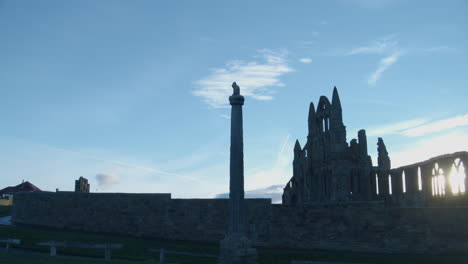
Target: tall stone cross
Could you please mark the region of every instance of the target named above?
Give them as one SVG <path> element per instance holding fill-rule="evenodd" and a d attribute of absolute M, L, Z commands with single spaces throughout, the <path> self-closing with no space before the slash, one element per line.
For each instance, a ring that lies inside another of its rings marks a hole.
<path fill-rule="evenodd" d="M 244 175 L 243 152 L 243 125 L 242 106 L 244 103 L 244 97 L 240 93 L 240 89 L 235 81 L 232 85 L 233 89 L 233 95 L 229 97 L 230 104 L 232 105 L 231 116 L 231 128 L 230 161 L 230 176 L 229 209 L 229 233 L 237 233 L 241 234 L 245 233 L 245 214 L 244 191 Z"/>
<path fill-rule="evenodd" d="M 253 264 L 257 263 L 257 254 L 255 248 L 252 247 L 252 243 L 247 237 L 244 191 L 244 177 L 243 154 L 243 125 L 242 106 L 244 103 L 244 98 L 240 93 L 240 89 L 235 81 L 232 85 L 233 93 L 229 98 L 230 104 L 232 105 L 231 116 L 231 135 L 230 158 L 230 183 L 228 228 L 226 236 L 220 243 L 220 264 Z"/>

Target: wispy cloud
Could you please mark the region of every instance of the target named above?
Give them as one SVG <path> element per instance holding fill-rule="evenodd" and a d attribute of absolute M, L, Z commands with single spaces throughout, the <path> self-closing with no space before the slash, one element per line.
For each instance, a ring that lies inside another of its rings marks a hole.
<path fill-rule="evenodd" d="M 370 44 L 357 47 L 348 52 L 347 55 L 368 54 L 381 54 L 391 52 L 393 52 L 398 49 L 398 42 L 395 40 L 396 36 L 394 35 L 388 35 Z"/>
<path fill-rule="evenodd" d="M 372 9 L 383 8 L 393 3 L 398 2 L 399 1 L 393 0 L 346 0 L 342 0 L 342 2 L 347 3 L 351 3 L 358 6 L 363 8 Z"/>
<path fill-rule="evenodd" d="M 306 64 L 308 64 L 312 62 L 312 59 L 310 58 L 303 58 L 299 59 L 300 62 Z"/>
<path fill-rule="evenodd" d="M 231 116 L 226 114 L 221 114 L 220 117 L 227 119 L 231 119 Z"/>
<path fill-rule="evenodd" d="M 291 150 L 293 149 L 293 143 L 290 138 L 289 133 L 284 139 L 282 143 L 278 147 L 278 151 L 276 157 L 277 159 L 257 167 L 250 169 L 245 173 L 248 177 L 248 181 L 246 181 L 246 188 L 251 189 L 265 188 L 266 183 L 286 183 L 289 179 L 292 173 L 292 165 L 293 154 Z"/>
<path fill-rule="evenodd" d="M 426 160 L 439 155 L 461 151 L 466 151 L 468 148 L 468 133 L 461 131 L 455 131 L 443 135 L 439 135 L 431 137 L 424 137 L 416 141 L 412 144 L 403 149 L 390 154 L 393 168 L 410 164 Z"/>
<path fill-rule="evenodd" d="M 433 46 L 426 48 L 419 49 L 416 51 L 420 51 L 424 53 L 442 52 L 456 52 L 457 50 L 458 49 L 445 45 L 441 45 L 443 46 Z"/>
<path fill-rule="evenodd" d="M 376 70 L 369 76 L 368 81 L 367 81 L 369 85 L 374 86 L 381 77 L 384 72 L 392 65 L 397 62 L 401 54 L 402 53 L 395 52 L 397 53 L 391 54 L 391 55 L 380 60 L 380 61 Z"/>
<path fill-rule="evenodd" d="M 202 182 L 198 178 L 185 174 L 174 173 L 150 166 L 132 162 L 115 159 L 109 158 L 111 159 L 102 158 L 98 155 L 89 153 L 82 151 L 75 151 L 57 148 L 55 149 L 65 152 L 74 153 L 88 158 L 97 161 L 104 162 L 121 167 L 126 168 L 142 171 L 153 174 L 154 175 L 163 176 L 176 177 L 181 179 L 186 180 L 197 182 Z"/>
<path fill-rule="evenodd" d="M 260 50 L 256 60 L 247 62 L 239 60 L 234 60 L 227 63 L 225 67 L 213 69 L 211 74 L 195 82 L 196 88 L 193 92 L 194 95 L 200 97 L 208 104 L 214 108 L 228 107 L 228 98 L 232 91 L 231 85 L 233 81 L 237 82 L 241 88 L 241 92 L 244 96 L 259 100 L 269 100 L 273 99 L 273 92 L 271 88 L 284 85 L 279 78 L 283 75 L 294 70 L 287 64 L 286 52 L 278 52 L 266 50 Z"/>
<path fill-rule="evenodd" d="M 208 142 L 203 142 L 203 148 L 185 152 L 173 161 L 168 160 L 168 155 L 160 159 L 149 160 L 140 156 L 131 156 L 101 149 L 77 149 L 71 150 L 19 139 L 7 139 L 0 138 L 0 144 L 4 151 L 0 153 L 0 173 L 7 176 L 0 179 L 0 185 L 13 185 L 25 177 L 20 175 L 29 175 L 27 179 L 43 190 L 72 190 L 74 186 L 74 181 L 81 175 L 88 178 L 92 191 L 131 192 L 148 192 L 172 193 L 173 197 L 213 197 L 214 194 L 223 192 L 228 184 L 228 177 L 218 177 L 229 171 L 229 156 L 219 152 L 218 141 Z M 222 145 L 221 150 L 229 148 Z"/>
<path fill-rule="evenodd" d="M 367 133 L 365 133 L 369 136 L 382 136 L 392 134 L 401 134 L 408 129 L 416 127 L 428 122 L 428 119 L 424 119 L 420 118 L 422 119 L 417 119 L 407 120 L 399 122 L 387 124 L 375 127 L 368 129 Z"/>
<path fill-rule="evenodd" d="M 398 42 L 396 34 L 390 34 L 379 39 L 369 44 L 356 47 L 344 53 L 348 56 L 357 55 L 382 55 L 386 57 L 381 58 L 375 70 L 367 76 L 367 82 L 370 86 L 374 86 L 382 76 L 385 71 L 391 66 L 397 62 L 402 55 L 413 54 L 444 52 L 451 52 L 457 50 L 453 48 L 445 45 L 431 46 L 426 48 L 422 47 L 409 47 L 401 48 Z"/>
<path fill-rule="evenodd" d="M 441 120 L 432 121 L 424 118 L 408 120 L 384 125 L 368 129 L 367 135 L 372 136 L 381 136 L 394 134 L 395 135 L 400 135 L 408 137 L 416 137 L 421 136 L 432 133 L 438 132 L 463 126 L 468 126 L 468 114 L 465 114 Z"/>
<path fill-rule="evenodd" d="M 458 116 L 446 119 L 437 121 L 419 126 L 408 129 L 403 131 L 403 135 L 411 137 L 420 136 L 431 133 L 437 132 L 462 126 L 468 126 L 468 114 Z"/>
<path fill-rule="evenodd" d="M 380 60 L 376 69 L 371 73 L 367 79 L 367 83 L 373 87 L 381 77 L 384 72 L 392 65 L 397 62 L 400 57 L 403 53 L 402 49 L 398 47 L 398 42 L 395 40 L 397 35 L 391 34 L 393 35 L 388 35 L 368 45 L 357 47 L 349 51 L 346 55 L 372 54 L 385 54 L 386 56 Z"/>

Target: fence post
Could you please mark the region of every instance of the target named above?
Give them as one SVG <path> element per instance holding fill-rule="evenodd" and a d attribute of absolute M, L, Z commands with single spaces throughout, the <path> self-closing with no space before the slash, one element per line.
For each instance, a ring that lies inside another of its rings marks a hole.
<path fill-rule="evenodd" d="M 160 251 L 160 261 L 159 259 L 160 264 L 164 264 L 165 262 L 165 252 L 163 248 L 161 248 Z"/>
<path fill-rule="evenodd" d="M 56 256 L 56 247 L 53 245 L 51 245 L 50 248 L 50 256 Z"/>
<path fill-rule="evenodd" d="M 111 260 L 111 250 L 108 246 L 107 244 L 105 247 L 105 260 L 107 261 Z"/>

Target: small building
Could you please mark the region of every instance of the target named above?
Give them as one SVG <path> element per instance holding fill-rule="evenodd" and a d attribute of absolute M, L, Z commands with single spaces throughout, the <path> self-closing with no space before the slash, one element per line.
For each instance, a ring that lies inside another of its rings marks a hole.
<path fill-rule="evenodd" d="M 42 192 L 42 190 L 37 187 L 33 184 L 28 181 L 24 181 L 20 184 L 15 186 L 10 186 L 0 190 L 0 205 L 8 206 L 13 204 L 13 196 L 15 193 L 22 192 Z"/>

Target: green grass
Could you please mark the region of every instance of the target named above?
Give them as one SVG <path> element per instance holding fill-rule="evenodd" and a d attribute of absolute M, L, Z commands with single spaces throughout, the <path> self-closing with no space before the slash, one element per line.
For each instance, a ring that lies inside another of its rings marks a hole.
<path fill-rule="evenodd" d="M 461 252 L 449 254 L 428 255 L 418 254 L 389 254 L 367 253 L 360 253 L 340 251 L 334 251 L 316 250 L 312 251 L 292 250 L 282 250 L 264 249 L 259 251 L 259 258 L 261 263 L 267 264 L 290 264 L 292 260 L 300 260 L 338 262 L 354 262 L 363 263 L 386 264 L 402 263 L 403 264 L 417 264 L 415 263 L 428 264 L 444 263 L 457 264 L 468 263 L 468 253 L 463 253 Z"/>
<path fill-rule="evenodd" d="M 103 259 L 81 258 L 62 256 L 58 256 L 52 257 L 45 254 L 33 254 L 27 253 L 9 252 L 0 254 L 0 259 L 1 263 L 16 264 L 22 264 L 26 263 L 31 264 L 155 264 L 160 263 L 153 260 L 143 261 L 136 261 L 116 260 L 106 261 Z"/>
<path fill-rule="evenodd" d="M 12 226 L 0 226 L 0 238 L 14 238 L 21 239 L 22 243 L 17 247 L 28 249 L 37 250 L 47 253 L 50 248 L 35 245 L 37 242 L 47 240 L 104 243 L 123 243 L 125 248 L 112 251 L 113 263 L 157 263 L 160 254 L 148 251 L 151 248 L 164 248 L 168 250 L 184 251 L 201 253 L 219 254 L 219 248 L 218 244 L 208 244 L 184 241 L 176 241 L 156 239 L 150 239 L 100 234 L 86 233 L 34 227 Z M 437 263 L 448 263 L 453 264 L 468 263 L 468 252 L 459 252 L 441 255 L 399 254 L 388 254 L 358 253 L 339 251 L 268 249 L 258 248 L 259 264 L 290 264 L 292 260 L 331 261 L 340 262 L 385 263 L 422 263 L 426 264 Z M 80 258 L 53 257 L 49 257 L 45 254 L 10 253 L 6 255 L 0 255 L 0 263 L 103 263 L 103 250 L 92 249 L 64 248 L 59 247 L 57 250 L 58 254 L 67 254 L 98 258 L 80 262 Z M 167 254 L 166 259 L 168 263 L 193 264 L 213 264 L 218 261 L 214 258 L 209 258 Z M 13 262 L 9 261 L 12 256 L 23 261 Z M 32 258 L 31 262 L 26 258 Z M 63 258 L 65 260 L 57 260 Z"/>
<path fill-rule="evenodd" d="M 186 251 L 193 252 L 202 252 L 214 254 L 218 254 L 218 246 L 214 245 L 200 244 L 191 242 L 177 241 L 170 241 L 154 239 L 149 239 L 98 234 L 42 228 L 17 226 L 0 226 L 0 238 L 13 238 L 22 240 L 21 245 L 15 247 L 49 252 L 49 247 L 43 246 L 37 246 L 36 243 L 47 240 L 58 241 L 70 241 L 96 243 L 120 243 L 124 245 L 123 249 L 112 250 L 112 258 L 119 259 L 138 261 L 153 259 L 159 259 L 159 254 L 148 250 L 151 248 L 164 248 L 168 250 Z M 104 249 L 63 248 L 58 246 L 57 251 L 58 254 L 62 253 L 66 254 L 82 256 L 104 258 Z M 169 262 L 176 262 L 181 264 L 190 263 L 216 263 L 216 259 L 212 258 L 185 256 L 167 254 L 166 259 Z"/>
<path fill-rule="evenodd" d="M 0 206 L 0 217 L 8 216 L 11 215 L 11 206 Z"/>

